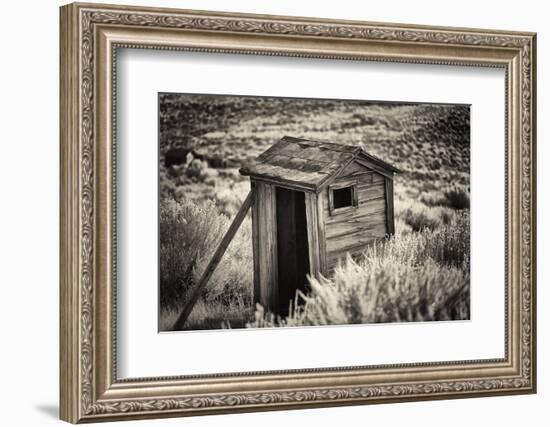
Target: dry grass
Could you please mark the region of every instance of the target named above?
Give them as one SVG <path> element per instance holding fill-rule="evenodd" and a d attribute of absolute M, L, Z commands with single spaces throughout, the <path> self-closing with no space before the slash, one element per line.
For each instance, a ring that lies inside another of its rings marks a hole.
<path fill-rule="evenodd" d="M 244 328 L 249 321 L 254 318 L 254 310 L 252 304 L 244 304 L 236 302 L 229 304 L 218 300 L 208 301 L 200 299 L 194 307 L 185 325 L 184 330 L 204 330 L 217 329 Z M 159 331 L 171 331 L 180 313 L 177 308 L 170 308 L 162 307 L 160 311 L 159 322 Z"/>
<path fill-rule="evenodd" d="M 189 291 L 193 289 L 230 224 L 230 219 L 216 208 L 213 202 L 207 201 L 201 207 L 191 203 L 182 204 L 175 201 L 162 201 L 160 209 L 160 305 L 162 309 L 160 319 L 160 330 L 171 330 L 170 320 L 175 316 L 174 312 L 181 308 Z M 242 313 L 252 306 L 252 264 L 250 218 L 246 218 L 237 234 L 227 249 L 226 253 L 210 280 L 209 285 L 202 293 L 200 302 L 193 310 L 192 319 L 206 318 L 204 314 L 209 310 L 215 312 L 210 317 L 215 318 L 224 315 L 230 318 L 236 318 L 230 313 Z M 204 309 L 201 314 L 201 303 Z"/>

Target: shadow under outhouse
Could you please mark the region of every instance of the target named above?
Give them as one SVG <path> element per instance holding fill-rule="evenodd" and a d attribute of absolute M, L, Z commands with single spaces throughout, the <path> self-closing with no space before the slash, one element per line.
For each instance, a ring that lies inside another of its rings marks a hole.
<path fill-rule="evenodd" d="M 308 140 L 286 136 L 246 166 L 240 169 L 241 174 L 250 177 L 253 197 L 252 208 L 252 226 L 254 269 L 254 299 L 270 311 L 282 315 L 288 314 L 289 302 L 294 299 L 297 290 L 307 291 L 307 276 L 328 275 L 346 254 L 359 255 L 370 242 L 394 234 L 393 178 L 398 169 L 357 147 L 327 142 Z"/>

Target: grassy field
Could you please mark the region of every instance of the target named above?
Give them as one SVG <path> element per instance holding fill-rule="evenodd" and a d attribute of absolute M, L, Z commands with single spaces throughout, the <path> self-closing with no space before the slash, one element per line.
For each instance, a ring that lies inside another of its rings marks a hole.
<path fill-rule="evenodd" d="M 392 104 L 323 100 L 272 99 L 240 97 L 217 97 L 164 94 L 160 96 L 160 293 L 161 299 L 160 330 L 169 330 L 189 291 L 197 281 L 229 224 L 249 190 L 248 178 L 240 176 L 237 170 L 285 135 L 324 140 L 359 146 L 404 171 L 395 180 L 396 235 L 374 245 L 359 259 L 346 261 L 328 280 L 311 283 L 312 292 L 305 297 L 306 303 L 292 311 L 288 319 L 278 319 L 252 304 L 252 257 L 250 219 L 246 219 L 202 295 L 188 322 L 188 329 L 197 329 L 380 322 L 460 319 L 469 319 L 469 171 L 470 165 L 469 108 L 464 106 L 417 104 Z"/>

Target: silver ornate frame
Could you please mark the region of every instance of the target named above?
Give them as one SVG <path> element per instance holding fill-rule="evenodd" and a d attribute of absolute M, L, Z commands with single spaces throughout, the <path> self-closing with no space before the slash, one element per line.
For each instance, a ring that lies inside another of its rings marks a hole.
<path fill-rule="evenodd" d="M 465 397 L 505 394 L 533 393 L 536 389 L 535 291 L 536 278 L 535 87 L 535 33 L 432 27 L 274 16 L 236 14 L 90 4 L 73 4 L 61 7 L 60 134 L 61 138 L 60 343 L 61 418 L 72 423 L 91 421 L 204 414 Z M 506 338 L 504 359 L 245 373 L 166 378 L 116 379 L 116 218 L 115 153 L 116 51 L 118 47 L 163 49 L 358 60 L 501 67 L 506 69 L 506 231 Z"/>

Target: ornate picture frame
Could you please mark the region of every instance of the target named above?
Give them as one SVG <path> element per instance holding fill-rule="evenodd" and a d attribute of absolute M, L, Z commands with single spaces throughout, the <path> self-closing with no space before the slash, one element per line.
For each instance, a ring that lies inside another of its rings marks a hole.
<path fill-rule="evenodd" d="M 361 22 L 76 3 L 61 7 L 60 72 L 61 201 L 60 210 L 60 418 L 71 423 L 298 408 L 529 393 L 536 392 L 536 100 L 536 35 L 532 33 Z M 115 68 L 118 48 L 149 49 L 366 61 L 382 61 L 421 64 L 467 65 L 504 68 L 506 75 L 506 161 L 505 170 L 506 202 L 505 223 L 506 258 L 505 357 L 500 359 L 335 368 L 172 377 L 117 379 L 116 337 L 116 163 L 116 77 Z"/>

